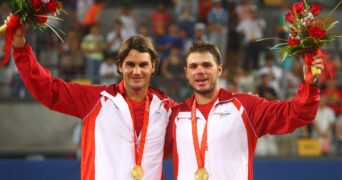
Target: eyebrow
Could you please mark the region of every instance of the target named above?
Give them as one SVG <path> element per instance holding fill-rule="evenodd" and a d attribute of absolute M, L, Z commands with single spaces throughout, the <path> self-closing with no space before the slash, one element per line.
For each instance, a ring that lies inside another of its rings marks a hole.
<path fill-rule="evenodd" d="M 214 62 L 208 61 L 204 61 L 199 63 L 198 62 L 194 62 L 187 64 L 190 65 L 206 65 L 210 64 L 211 65 L 216 63 Z"/>
<path fill-rule="evenodd" d="M 148 61 L 143 61 L 138 63 L 128 60 L 127 60 L 123 63 L 128 64 L 137 64 L 141 65 L 148 64 L 151 62 L 147 60 Z"/>

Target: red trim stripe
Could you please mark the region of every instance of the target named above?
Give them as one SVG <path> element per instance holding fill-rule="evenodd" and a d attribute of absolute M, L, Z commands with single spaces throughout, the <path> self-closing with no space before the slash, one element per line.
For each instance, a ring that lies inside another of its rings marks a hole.
<path fill-rule="evenodd" d="M 102 103 L 98 103 L 92 112 L 83 120 L 82 135 L 82 151 L 81 172 L 81 179 L 84 180 L 94 180 L 95 178 L 95 136 L 94 138 L 95 132 L 95 123 L 99 113 L 102 107 Z"/>
<path fill-rule="evenodd" d="M 176 136 L 177 138 L 176 131 L 176 125 L 177 124 L 173 123 L 173 128 L 174 126 L 173 131 L 174 131 L 173 134 L 173 140 L 174 138 L 173 143 L 174 141 L 173 146 L 173 151 L 172 155 L 173 161 L 174 179 L 177 180 L 178 178 L 178 162 L 179 164 L 178 155 L 177 149 Z M 177 119 L 174 120 L 177 121 Z"/>
<path fill-rule="evenodd" d="M 244 123 L 247 134 L 248 144 L 248 180 L 253 180 L 253 160 L 255 148 L 256 146 L 257 138 L 254 134 L 254 132 L 252 128 L 250 122 L 249 124 L 248 116 L 245 110 L 244 110 L 241 116 L 242 119 Z M 232 102 L 239 111 L 242 106 L 240 102 L 235 99 Z"/>
<path fill-rule="evenodd" d="M 240 102 L 235 99 L 233 99 L 232 102 L 237 109 L 237 110 L 241 110 L 240 109 L 242 105 L 239 103 Z"/>
<path fill-rule="evenodd" d="M 248 180 L 253 180 L 253 160 L 255 148 L 256 147 L 257 137 L 255 136 L 252 128 L 251 125 L 248 120 L 248 116 L 246 112 L 247 111 L 243 111 L 242 118 L 247 132 L 248 144 L 248 172 Z"/>

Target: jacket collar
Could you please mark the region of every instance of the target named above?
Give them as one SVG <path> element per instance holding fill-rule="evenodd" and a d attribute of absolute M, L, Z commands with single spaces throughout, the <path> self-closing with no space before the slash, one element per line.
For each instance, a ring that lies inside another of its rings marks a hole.
<path fill-rule="evenodd" d="M 119 83 L 111 85 L 107 87 L 106 87 L 105 91 L 109 94 L 113 96 L 116 96 L 118 93 L 122 95 L 125 93 L 123 80 L 119 82 Z M 163 92 L 156 88 L 150 86 L 148 89 L 149 96 L 151 97 L 153 93 L 155 95 L 162 100 L 163 99 L 168 99 L 169 97 Z"/>
<path fill-rule="evenodd" d="M 226 90 L 222 88 L 220 88 L 218 98 L 219 103 L 226 101 L 230 101 L 233 97 L 233 96 L 232 92 Z M 185 101 L 183 105 L 186 106 L 186 109 L 190 109 L 190 107 L 191 107 L 195 97 L 194 93 L 192 96 Z M 185 108 L 184 106 L 183 108 Z"/>

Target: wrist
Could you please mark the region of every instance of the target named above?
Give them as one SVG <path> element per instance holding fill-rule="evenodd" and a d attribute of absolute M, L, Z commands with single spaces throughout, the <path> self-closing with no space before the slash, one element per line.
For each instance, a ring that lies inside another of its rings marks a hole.
<path fill-rule="evenodd" d="M 319 78 L 316 78 L 316 79 L 310 82 L 310 85 L 314 86 L 318 86 L 319 84 Z"/>
<path fill-rule="evenodd" d="M 309 81 L 303 79 L 302 82 L 304 84 L 310 84 L 310 86 L 319 86 L 319 80 L 317 79 L 311 82 L 307 82 Z"/>
<path fill-rule="evenodd" d="M 17 48 L 24 47 L 26 44 L 26 39 L 23 37 L 24 38 L 14 39 L 12 43 L 13 47 Z"/>

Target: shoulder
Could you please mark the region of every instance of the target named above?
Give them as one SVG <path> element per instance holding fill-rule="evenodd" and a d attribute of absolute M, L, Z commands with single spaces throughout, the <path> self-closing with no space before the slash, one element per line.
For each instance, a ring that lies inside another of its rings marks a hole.
<path fill-rule="evenodd" d="M 183 102 L 178 104 L 177 106 L 173 107 L 172 111 L 178 113 L 180 111 L 190 111 L 190 108 L 194 100 L 195 96 L 193 95 L 187 99 Z"/>
<path fill-rule="evenodd" d="M 172 109 L 172 112 L 170 118 L 172 120 L 173 120 L 178 116 L 180 112 L 190 112 L 190 108 L 188 103 L 186 103 L 186 101 L 182 103 L 177 105 L 178 106 L 174 106 Z"/>
<path fill-rule="evenodd" d="M 149 92 L 150 91 L 154 94 L 161 99 L 163 99 L 168 98 L 167 94 L 161 90 L 155 87 L 150 86 L 149 88 Z"/>
<path fill-rule="evenodd" d="M 262 106 L 267 100 L 255 94 L 243 93 L 237 93 L 232 95 L 234 99 L 238 101 L 244 108 L 249 109 L 253 107 L 255 107 Z"/>
<path fill-rule="evenodd" d="M 151 92 L 159 98 L 160 100 L 165 102 L 170 105 L 171 108 L 176 106 L 177 105 L 179 104 L 175 101 L 164 92 L 161 90 L 155 87 L 150 86 L 149 89 L 150 93 Z"/>

